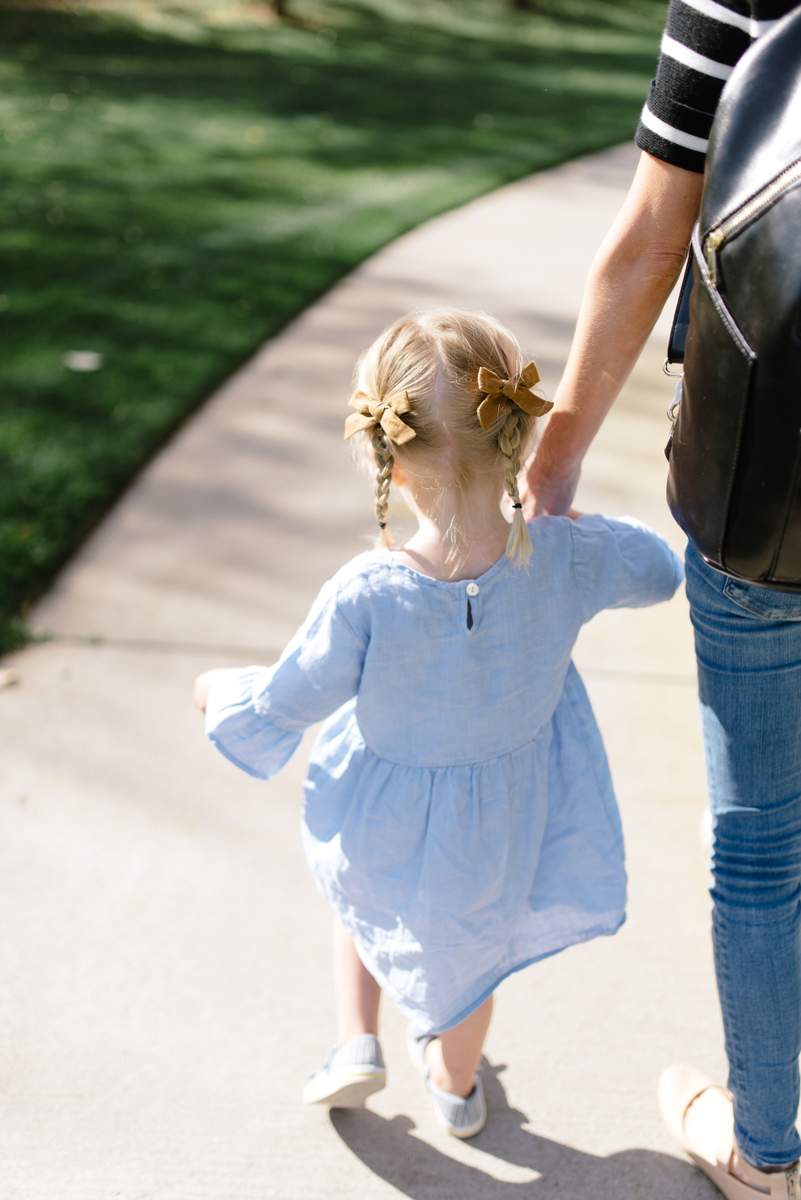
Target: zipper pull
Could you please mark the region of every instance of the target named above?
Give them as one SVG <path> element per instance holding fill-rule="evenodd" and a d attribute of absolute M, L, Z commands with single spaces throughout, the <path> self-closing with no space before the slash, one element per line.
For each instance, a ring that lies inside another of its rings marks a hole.
<path fill-rule="evenodd" d="M 704 244 L 704 251 L 706 263 L 712 285 L 717 289 L 717 253 L 721 244 L 725 238 L 725 231 L 720 228 L 709 231 Z"/>

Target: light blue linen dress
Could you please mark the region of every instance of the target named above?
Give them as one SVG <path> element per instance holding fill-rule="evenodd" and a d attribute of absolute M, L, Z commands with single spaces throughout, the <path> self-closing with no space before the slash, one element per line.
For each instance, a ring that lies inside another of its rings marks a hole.
<path fill-rule="evenodd" d="M 421 1032 L 439 1032 L 463 1020 L 513 971 L 578 942 L 617 931 L 625 918 L 626 877 L 620 820 L 602 740 L 571 654 L 580 627 L 602 608 L 648 605 L 671 597 L 683 577 L 680 561 L 658 536 L 635 521 L 586 515 L 578 520 L 545 516 L 530 522 L 534 556 L 522 570 L 503 557 L 475 580 L 442 581 L 420 574 L 387 550 L 365 552 L 347 563 L 324 585 L 305 622 L 274 666 L 219 670 L 213 675 L 207 705 L 206 734 L 229 760 L 258 779 L 273 776 L 295 751 L 306 728 L 325 717 L 311 756 L 305 788 L 303 833 L 306 855 L 315 879 L 351 933 L 366 968 Z"/>

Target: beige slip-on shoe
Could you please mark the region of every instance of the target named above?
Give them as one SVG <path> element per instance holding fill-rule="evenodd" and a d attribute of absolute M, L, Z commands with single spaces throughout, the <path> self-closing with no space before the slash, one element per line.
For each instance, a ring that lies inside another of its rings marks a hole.
<path fill-rule="evenodd" d="M 700 1072 L 688 1065 L 668 1067 L 659 1080 L 659 1105 L 664 1120 L 673 1137 L 691 1159 L 707 1176 L 728 1200 L 801 1200 L 801 1176 L 798 1163 L 775 1174 L 751 1166 L 739 1156 L 738 1169 L 748 1183 L 732 1174 L 732 1161 L 737 1150 L 734 1137 L 732 1095 L 727 1089 L 715 1084 Z M 703 1120 L 699 1112 L 691 1130 L 687 1130 L 687 1117 L 690 1107 L 697 1103 L 704 1105 Z"/>

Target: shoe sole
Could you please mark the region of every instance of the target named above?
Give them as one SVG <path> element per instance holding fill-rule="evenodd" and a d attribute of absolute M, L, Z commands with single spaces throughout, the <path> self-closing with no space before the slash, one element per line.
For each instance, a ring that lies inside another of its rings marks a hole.
<path fill-rule="evenodd" d="M 364 1069 L 353 1068 L 338 1073 L 334 1079 L 316 1084 L 312 1081 L 303 1088 L 303 1101 L 308 1104 L 325 1104 L 331 1107 L 351 1108 L 362 1107 L 369 1096 L 384 1088 L 386 1081 L 386 1072 L 368 1068 Z"/>
<path fill-rule="evenodd" d="M 684 1151 L 698 1169 L 708 1178 L 727 1200 L 761 1200 L 761 1196 L 771 1200 L 769 1195 L 741 1182 L 731 1175 L 689 1150 Z"/>

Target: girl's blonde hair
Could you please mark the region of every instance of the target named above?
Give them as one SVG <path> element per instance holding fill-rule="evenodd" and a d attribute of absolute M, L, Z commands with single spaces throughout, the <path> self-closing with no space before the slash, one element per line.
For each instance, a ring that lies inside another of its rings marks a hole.
<path fill-rule="evenodd" d="M 525 364 L 517 339 L 502 325 L 484 313 L 445 309 L 408 314 L 387 328 L 362 355 L 355 370 L 355 394 L 379 416 L 387 400 L 404 396 L 402 422 L 415 433 L 399 443 L 397 430 L 391 437 L 380 422 L 363 417 L 364 437 L 373 447 L 375 478 L 375 511 L 384 545 L 393 545 L 387 522 L 390 486 L 395 462 L 407 469 L 420 487 L 429 488 L 434 496 L 442 490 L 443 479 L 456 488 L 464 504 L 468 502 L 471 481 L 496 473 L 514 507 L 505 554 L 518 566 L 523 566 L 533 553 L 528 528 L 522 513 L 517 480 L 523 455 L 531 437 L 535 418 L 511 401 L 500 400 L 495 418 L 485 430 L 476 414 L 483 397 L 478 385 L 478 372 L 483 367 L 515 387 L 520 381 Z M 463 552 L 458 521 L 449 529 L 449 560 L 459 559 Z"/>

